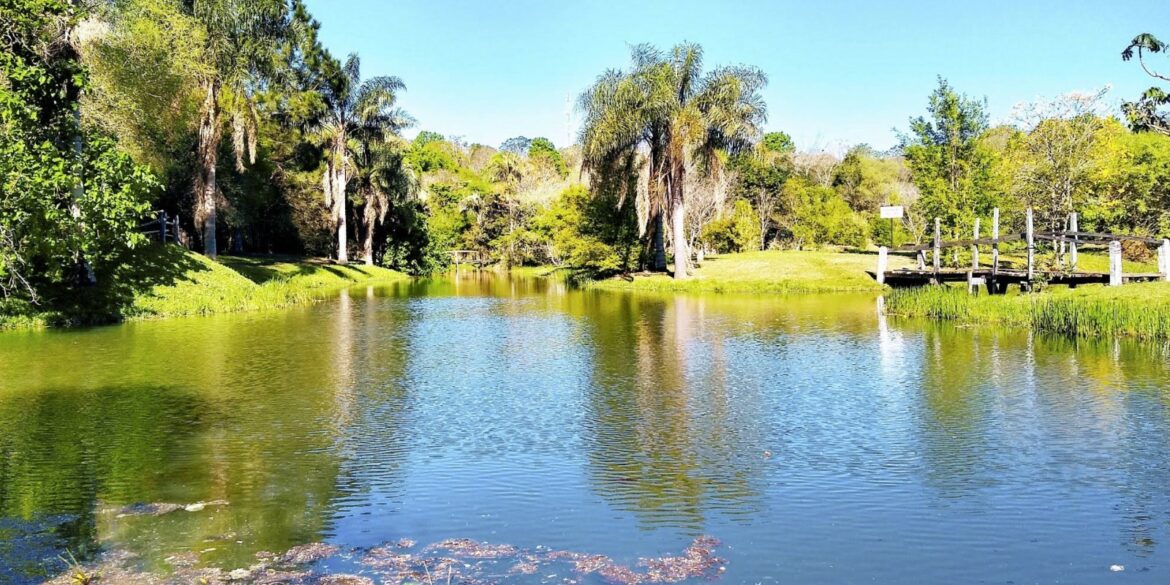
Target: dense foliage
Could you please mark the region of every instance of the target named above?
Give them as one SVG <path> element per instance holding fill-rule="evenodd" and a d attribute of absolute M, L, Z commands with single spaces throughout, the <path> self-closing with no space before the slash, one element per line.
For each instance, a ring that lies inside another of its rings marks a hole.
<path fill-rule="evenodd" d="M 0 201 L 0 298 L 17 297 L 36 303 L 42 293 L 73 284 L 91 284 L 110 270 L 111 266 L 123 253 L 143 240 L 134 230 L 149 204 L 149 195 L 156 182 L 145 168 L 137 165 L 111 140 L 93 128 L 82 125 L 76 101 L 88 84 L 75 49 L 77 28 L 82 17 L 69 2 L 47 0 L 0 3 L 0 21 L 5 25 L 0 47 Z"/>

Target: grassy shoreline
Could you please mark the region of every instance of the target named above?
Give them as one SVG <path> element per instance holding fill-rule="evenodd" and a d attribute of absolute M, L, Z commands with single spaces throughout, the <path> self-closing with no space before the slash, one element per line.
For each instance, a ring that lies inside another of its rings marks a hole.
<path fill-rule="evenodd" d="M 1039 332 L 1055 333 L 1077 337 L 1116 336 L 1165 340 L 1170 339 L 1170 283 L 1128 284 L 1122 287 L 1088 286 L 1076 289 L 1056 288 L 1039 293 L 1002 296 L 971 296 L 961 287 L 929 287 L 893 291 L 887 298 L 885 305 L 888 315 L 911 317 L 954 322 L 965 325 L 988 325 L 1032 329 Z"/>
<path fill-rule="evenodd" d="M 328 260 L 285 257 L 262 258 L 222 256 L 216 261 L 176 246 L 153 245 L 138 251 L 99 287 L 79 292 L 42 307 L 11 303 L 0 307 L 0 330 L 37 329 L 176 317 L 279 309 L 314 302 L 335 291 L 351 286 L 387 283 L 409 279 L 405 274 L 377 266 L 331 264 Z"/>
<path fill-rule="evenodd" d="M 807 294 L 841 292 L 880 292 L 885 288 L 877 283 L 865 272 L 876 267 L 876 254 L 824 251 L 763 251 L 708 257 L 689 279 L 677 281 L 668 275 L 659 274 L 617 277 L 589 282 L 586 286 L 599 289 L 631 291 L 744 293 L 765 294 Z M 894 257 L 890 259 L 892 269 L 910 265 L 909 259 Z"/>

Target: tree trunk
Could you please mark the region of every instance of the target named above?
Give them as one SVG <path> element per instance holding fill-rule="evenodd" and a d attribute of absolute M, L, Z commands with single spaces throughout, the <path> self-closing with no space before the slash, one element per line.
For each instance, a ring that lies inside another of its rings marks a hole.
<path fill-rule="evenodd" d="M 664 211 L 667 204 L 668 195 L 664 193 L 662 169 L 663 161 L 659 137 L 655 134 L 651 139 L 649 179 L 647 190 L 649 198 L 649 219 L 651 244 L 651 271 L 665 272 L 667 268 L 667 261 L 665 247 L 665 224 Z"/>
<path fill-rule="evenodd" d="M 347 198 L 346 192 L 348 179 L 346 169 L 345 137 L 342 135 L 337 151 L 335 159 L 337 163 L 335 168 L 336 180 L 333 191 L 333 213 L 337 227 L 337 262 L 344 265 L 348 263 L 347 220 L 347 212 L 346 208 Z"/>
<path fill-rule="evenodd" d="M 201 109 L 197 148 L 198 167 L 195 180 L 195 206 L 196 224 L 202 233 L 205 256 L 213 258 L 217 256 L 216 228 L 217 200 L 216 172 L 220 137 L 218 94 L 219 87 L 217 81 L 210 81 L 205 84 L 206 95 Z"/>
<path fill-rule="evenodd" d="M 364 225 L 363 260 L 366 266 L 371 266 L 374 264 L 374 238 L 375 220 L 371 205 L 371 196 L 367 195 L 366 200 L 367 201 L 363 215 Z"/>
<path fill-rule="evenodd" d="M 667 261 L 665 247 L 665 234 L 664 215 L 660 209 L 653 214 L 650 225 L 651 227 L 651 250 L 652 254 L 651 263 L 651 267 L 652 271 L 665 272 L 667 269 Z"/>
<path fill-rule="evenodd" d="M 669 185 L 670 191 L 670 204 L 672 219 L 672 228 L 674 244 L 674 258 L 675 262 L 674 279 L 679 280 L 688 278 L 689 260 L 689 248 L 685 234 L 685 207 L 684 192 L 685 171 L 681 161 L 675 161 L 672 167 Z"/>

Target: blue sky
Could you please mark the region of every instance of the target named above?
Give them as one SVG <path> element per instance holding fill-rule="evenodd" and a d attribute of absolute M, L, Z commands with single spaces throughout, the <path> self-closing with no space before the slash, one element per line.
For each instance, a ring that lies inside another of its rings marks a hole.
<path fill-rule="evenodd" d="M 993 121 L 1006 118 L 1015 103 L 1112 84 L 1111 102 L 1131 97 L 1153 84 L 1134 63 L 1122 63 L 1118 53 L 1140 31 L 1170 37 L 1170 2 L 1123 3 L 1114 1 L 1060 0 L 951 2 L 946 0 L 863 1 L 618 1 L 306 0 L 321 25 L 323 42 L 337 56 L 360 53 L 365 75 L 400 75 L 408 86 L 402 105 L 420 121 L 418 127 L 493 145 L 515 135 L 547 136 L 560 146 L 566 137 L 566 94 L 574 97 L 607 68 L 625 66 L 630 43 L 649 42 L 665 48 L 684 39 L 703 45 L 708 66 L 741 63 L 758 66 L 768 74 L 769 130 L 789 131 L 801 149 L 830 148 L 864 142 L 883 149 L 896 143 L 893 128 L 906 128 L 908 117 L 921 113 L 940 73 L 962 92 L 988 99 Z"/>

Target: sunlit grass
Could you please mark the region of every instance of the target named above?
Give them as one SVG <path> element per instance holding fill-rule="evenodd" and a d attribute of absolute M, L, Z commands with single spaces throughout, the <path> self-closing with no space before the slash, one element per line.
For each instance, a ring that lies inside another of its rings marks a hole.
<path fill-rule="evenodd" d="M 104 323 L 128 320 L 276 309 L 316 301 L 339 289 L 355 285 L 374 284 L 406 279 L 406 275 L 389 269 L 359 265 L 339 266 L 320 259 L 222 257 L 217 261 L 175 246 L 152 245 L 136 251 L 96 288 L 71 291 L 36 305 L 14 300 L 0 302 L 0 329 L 33 329 L 46 327 Z"/>
<path fill-rule="evenodd" d="M 876 269 L 877 255 L 826 251 L 763 251 L 709 257 L 690 279 L 676 281 L 668 275 L 638 275 L 631 277 L 618 277 L 593 282 L 588 286 L 605 289 L 695 292 L 725 292 L 770 294 L 879 291 L 883 289 L 865 271 Z M 911 259 L 891 255 L 889 264 L 892 269 L 911 265 Z"/>
<path fill-rule="evenodd" d="M 216 262 L 198 254 L 188 253 L 202 268 L 188 271 L 173 284 L 157 286 L 147 293 L 136 297 L 127 316 L 139 318 L 154 318 L 283 308 L 314 301 L 329 293 L 350 286 L 394 281 L 407 278 L 405 274 L 375 266 L 330 264 L 326 261 L 286 258 L 277 259 L 222 257 Z"/>

